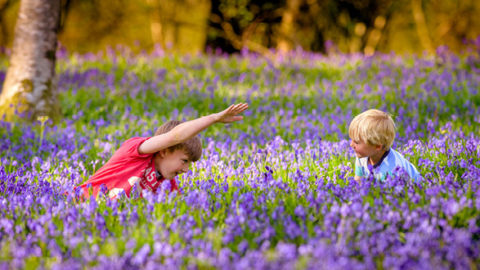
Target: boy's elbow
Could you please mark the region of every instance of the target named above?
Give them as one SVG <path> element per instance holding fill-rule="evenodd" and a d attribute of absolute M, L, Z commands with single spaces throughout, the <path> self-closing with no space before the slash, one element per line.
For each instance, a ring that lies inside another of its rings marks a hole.
<path fill-rule="evenodd" d="M 182 143 L 184 140 L 180 131 L 173 129 L 175 130 L 170 131 L 167 138 L 168 144 L 172 146 L 175 145 Z"/>
<path fill-rule="evenodd" d="M 141 144 L 138 148 L 138 153 L 141 154 L 152 154 L 157 152 L 161 150 L 180 143 L 178 135 L 174 133 L 169 132 L 164 134 L 157 135 L 149 139 Z"/>

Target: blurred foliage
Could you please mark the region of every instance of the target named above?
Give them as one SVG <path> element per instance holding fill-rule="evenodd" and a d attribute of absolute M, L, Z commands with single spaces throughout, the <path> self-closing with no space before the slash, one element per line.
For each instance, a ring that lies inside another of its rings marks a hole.
<path fill-rule="evenodd" d="M 477 15 L 480 11 L 480 2 L 473 0 L 454 1 L 448 0 L 294 0 L 178 0 L 144 0 L 140 1 L 122 0 L 61 0 L 63 4 L 61 29 L 59 35 L 59 40 L 69 51 L 86 52 L 102 50 L 109 46 L 126 45 L 137 51 L 145 50 L 150 51 L 156 47 L 181 53 L 193 53 L 220 49 L 224 52 L 237 52 L 245 48 L 264 54 L 271 48 L 289 50 L 300 47 L 304 50 L 327 53 L 338 52 L 362 52 L 368 55 L 375 52 L 420 53 L 424 51 L 432 52 L 439 46 L 446 45 L 454 51 L 459 51 L 465 48 L 465 40 L 475 39 L 480 33 L 480 21 Z M 12 45 L 16 17 L 20 0 L 0 0 L 0 47 L 4 48 Z"/>

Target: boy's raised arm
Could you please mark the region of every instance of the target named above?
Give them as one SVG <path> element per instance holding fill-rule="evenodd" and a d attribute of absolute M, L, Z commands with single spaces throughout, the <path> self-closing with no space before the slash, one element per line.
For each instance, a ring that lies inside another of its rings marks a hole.
<path fill-rule="evenodd" d="M 177 126 L 167 133 L 155 136 L 145 141 L 139 146 L 138 151 L 141 154 L 152 154 L 169 147 L 183 142 L 194 136 L 214 123 L 229 123 L 242 120 L 244 116 L 238 115 L 248 108 L 248 104 L 244 103 L 238 103 L 230 106 L 222 112 L 212 114 L 189 121 L 183 123 Z"/>

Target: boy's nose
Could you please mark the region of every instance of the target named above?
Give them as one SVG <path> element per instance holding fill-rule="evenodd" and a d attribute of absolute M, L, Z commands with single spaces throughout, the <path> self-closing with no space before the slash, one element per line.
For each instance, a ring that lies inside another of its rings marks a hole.
<path fill-rule="evenodd" d="M 350 142 L 350 146 L 353 148 L 354 147 L 354 143 L 352 139 Z"/>

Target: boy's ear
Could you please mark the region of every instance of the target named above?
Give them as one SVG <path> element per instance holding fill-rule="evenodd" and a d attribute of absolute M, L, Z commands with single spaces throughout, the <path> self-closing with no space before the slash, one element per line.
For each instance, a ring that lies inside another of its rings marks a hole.
<path fill-rule="evenodd" d="M 159 151 L 155 154 L 159 157 L 162 158 L 164 158 L 165 154 L 165 149 Z"/>
<path fill-rule="evenodd" d="M 384 148 L 383 145 L 376 145 L 375 148 L 377 151 L 382 150 Z"/>

